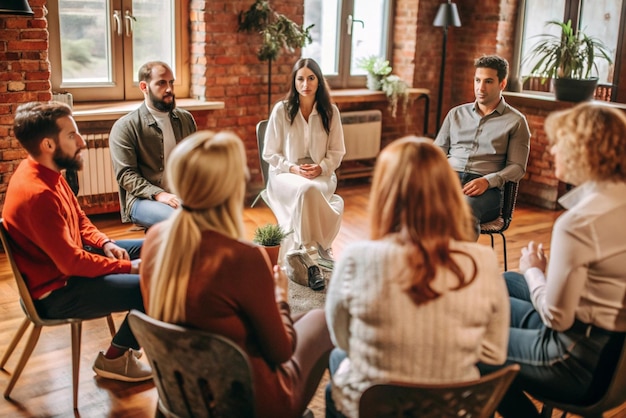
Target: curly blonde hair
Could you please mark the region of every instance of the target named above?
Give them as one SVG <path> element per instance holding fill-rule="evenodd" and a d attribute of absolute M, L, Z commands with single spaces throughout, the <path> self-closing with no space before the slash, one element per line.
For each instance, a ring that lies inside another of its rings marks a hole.
<path fill-rule="evenodd" d="M 557 144 L 560 159 L 563 163 L 566 178 L 562 180 L 574 184 L 580 184 L 590 180 L 597 181 L 626 181 L 626 117 L 622 111 L 608 106 L 589 103 L 582 103 L 572 108 L 552 113 L 545 120 L 545 130 L 551 147 Z"/>

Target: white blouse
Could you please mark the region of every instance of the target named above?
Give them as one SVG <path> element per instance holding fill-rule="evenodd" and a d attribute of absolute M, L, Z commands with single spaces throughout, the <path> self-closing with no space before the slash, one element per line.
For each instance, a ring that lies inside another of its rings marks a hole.
<path fill-rule="evenodd" d="M 299 110 L 292 125 L 290 124 L 284 102 L 280 101 L 274 107 L 267 126 L 264 148 L 262 158 L 270 164 L 270 169 L 282 172 L 289 172 L 290 167 L 305 159 L 310 159 L 321 167 L 323 176 L 330 176 L 338 168 L 345 153 L 344 138 L 340 114 L 336 105 L 332 105 L 333 115 L 330 125 L 330 132 L 327 134 L 323 126 L 322 120 L 315 107 L 309 117 L 308 123 Z"/>
<path fill-rule="evenodd" d="M 546 275 L 537 267 L 528 269 L 524 275 L 530 291 L 533 304 L 546 326 L 558 331 L 564 331 L 571 327 L 575 319 L 612 331 L 626 331 L 626 309 L 624 305 L 626 290 L 626 182 L 587 182 L 568 193 L 559 200 L 562 206 L 569 210 L 559 217 L 554 224 L 551 240 L 549 264 Z"/>

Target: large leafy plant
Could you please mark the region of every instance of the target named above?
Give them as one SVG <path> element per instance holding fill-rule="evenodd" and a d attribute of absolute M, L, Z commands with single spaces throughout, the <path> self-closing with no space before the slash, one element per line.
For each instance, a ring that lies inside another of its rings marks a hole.
<path fill-rule="evenodd" d="M 552 78 L 589 79 L 592 75 L 592 70 L 597 73 L 596 59 L 603 59 L 612 64 L 610 50 L 599 40 L 586 34 L 580 30 L 576 31 L 572 26 L 570 19 L 566 23 L 556 20 L 547 21 L 546 26 L 551 25 L 558 26 L 561 30 L 561 35 L 547 34 L 536 35 L 541 39 L 532 46 L 529 54 L 525 58 L 525 62 L 535 63 L 531 70 L 531 76 L 538 76 L 544 80 Z"/>
<path fill-rule="evenodd" d="M 261 37 L 261 45 L 258 50 L 257 56 L 260 61 L 268 61 L 268 113 L 271 105 L 271 74 L 272 62 L 278 58 L 283 48 L 292 54 L 298 48 L 300 48 L 312 42 L 310 31 L 313 25 L 306 27 L 297 24 L 283 15 L 275 12 L 271 7 L 268 1 L 262 0 L 256 0 L 247 11 L 243 11 L 239 13 L 239 21 L 238 32 L 259 33 Z"/>

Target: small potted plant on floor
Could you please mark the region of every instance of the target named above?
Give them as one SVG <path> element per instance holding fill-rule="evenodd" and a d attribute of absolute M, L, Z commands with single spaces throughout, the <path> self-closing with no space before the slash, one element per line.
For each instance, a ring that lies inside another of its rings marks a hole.
<path fill-rule="evenodd" d="M 281 241 L 291 232 L 286 232 L 278 225 L 269 223 L 265 225 L 257 227 L 254 232 L 253 241 L 259 245 L 264 246 L 268 254 L 273 265 L 277 265 Z"/>
<path fill-rule="evenodd" d="M 598 82 L 598 77 L 593 74 L 592 69 L 597 74 L 596 59 L 606 60 L 610 64 L 612 63 L 611 54 L 607 47 L 598 39 L 586 35 L 583 31 L 572 28 L 571 20 L 565 23 L 557 20 L 547 22 L 547 26 L 553 25 L 559 27 L 561 31 L 560 35 L 548 34 L 537 35 L 541 39 L 531 47 L 530 53 L 526 56 L 525 61 L 534 64 L 530 72 L 530 76 L 541 77 L 543 83 L 551 79 L 554 84 L 556 100 L 562 100 L 579 102 L 592 99 Z"/>

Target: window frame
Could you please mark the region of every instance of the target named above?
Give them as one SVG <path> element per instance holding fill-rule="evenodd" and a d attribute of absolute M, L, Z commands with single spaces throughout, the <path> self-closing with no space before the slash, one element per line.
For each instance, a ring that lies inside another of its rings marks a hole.
<path fill-rule="evenodd" d="M 58 10 L 59 0 L 47 0 L 49 39 L 49 57 L 51 69 L 51 86 L 53 93 L 71 93 L 75 102 L 142 100 L 144 95 L 139 88 L 138 83 L 133 81 L 134 76 L 133 63 L 132 37 L 111 35 L 109 39 L 111 47 L 111 53 L 112 83 L 106 83 L 75 85 L 64 85 L 62 81 L 62 69 L 60 31 L 60 22 Z M 189 0 L 174 0 L 174 30 L 175 38 L 174 43 L 175 61 L 172 65 L 175 73 L 175 81 L 174 86 L 177 98 L 188 98 L 190 93 L 189 42 L 188 24 L 189 18 Z M 112 21 L 112 10 L 132 10 L 132 0 L 106 0 L 106 4 L 108 8 L 108 19 Z"/>
<path fill-rule="evenodd" d="M 326 80 L 331 88 L 337 89 L 346 88 L 357 88 L 365 86 L 366 82 L 366 75 L 353 75 L 350 73 L 352 50 L 352 35 L 348 35 L 348 19 L 349 15 L 354 15 L 354 4 L 355 0 L 338 0 L 341 2 L 340 13 L 338 20 L 339 28 L 336 36 L 337 56 L 337 74 L 324 74 Z M 385 9 L 383 18 L 385 33 L 384 45 L 386 52 L 385 59 L 391 59 L 393 40 L 394 7 L 396 3 L 392 0 L 385 0 Z"/>
<path fill-rule="evenodd" d="M 516 84 L 519 84 L 519 90 L 525 93 L 532 94 L 544 94 L 549 88 L 549 86 L 544 86 L 539 88 L 525 89 L 523 84 L 524 80 L 521 71 L 523 56 L 522 47 L 524 36 L 526 0 L 521 0 L 516 32 L 514 64 L 512 68 L 510 79 L 512 87 Z M 611 93 L 610 96 L 610 101 L 615 102 L 618 98 L 620 76 L 622 71 L 621 60 L 622 52 L 626 46 L 626 0 L 623 0 L 620 15 L 620 21 L 617 45 L 615 50 L 613 79 L 610 85 Z M 570 18 L 572 22 L 572 27 L 578 28 L 584 0 L 565 0 L 563 11 L 563 21 L 565 22 Z M 599 85 L 599 87 L 605 86 L 605 89 L 609 85 Z"/>

